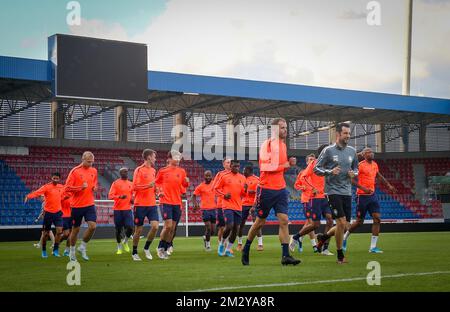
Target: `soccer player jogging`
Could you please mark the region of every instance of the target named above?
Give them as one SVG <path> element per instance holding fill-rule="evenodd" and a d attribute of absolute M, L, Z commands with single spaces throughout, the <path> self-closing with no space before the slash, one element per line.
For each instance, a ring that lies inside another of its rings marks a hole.
<path fill-rule="evenodd" d="M 215 193 L 212 187 L 212 173 L 209 169 L 204 172 L 204 180 L 201 184 L 196 187 L 192 196 L 191 200 L 194 204 L 194 210 L 198 210 L 200 208 L 202 212 L 202 219 L 205 225 L 204 245 L 205 251 L 211 251 L 211 246 L 210 239 L 213 232 L 214 234 L 214 225 L 216 221 L 216 208 Z M 201 198 L 200 207 L 197 200 L 197 196 Z"/>
<path fill-rule="evenodd" d="M 257 217 L 255 222 L 250 229 L 247 238 L 242 254 L 241 260 L 243 265 L 249 265 L 249 256 L 251 244 L 257 233 L 264 225 L 272 207 L 275 211 L 279 222 L 279 237 L 282 249 L 282 254 L 281 265 L 298 265 L 301 261 L 294 258 L 289 254 L 289 246 L 288 211 L 288 194 L 284 177 L 284 172 L 292 166 L 296 166 L 296 160 L 293 156 L 288 160 L 285 141 L 287 134 L 287 122 L 282 118 L 275 118 L 272 122 L 272 136 L 262 144 L 259 154 L 260 176 L 260 183 L 257 194 L 257 201 L 256 205 Z"/>
<path fill-rule="evenodd" d="M 217 212 L 216 217 L 217 223 L 217 229 L 218 243 L 220 244 L 221 240 L 222 240 L 225 224 L 222 207 L 223 198 L 221 196 L 217 196 Z M 220 171 L 216 174 L 212 183 L 214 188 L 215 184 L 220 180 L 221 176 L 230 171 L 231 162 L 231 158 L 227 157 L 225 157 L 222 162 L 224 170 Z"/>
<path fill-rule="evenodd" d="M 347 241 L 351 233 L 357 228 L 363 224 L 367 211 L 371 215 L 373 220 L 372 229 L 372 234 L 369 252 L 374 253 L 382 253 L 383 251 L 377 247 L 377 242 L 380 230 L 380 225 L 381 221 L 380 216 L 380 206 L 377 198 L 375 194 L 375 186 L 377 177 L 381 181 L 388 187 L 390 191 L 395 193 L 396 189 L 380 174 L 377 163 L 374 160 L 374 152 L 369 148 L 365 148 L 361 153 L 364 158 L 364 160 L 359 163 L 358 169 L 359 173 L 357 182 L 354 178 L 351 182 L 358 188 L 357 193 L 357 212 L 356 221 L 352 223 L 349 229 L 344 236 L 343 249 L 346 250 L 347 245 Z"/>
<path fill-rule="evenodd" d="M 134 217 L 135 231 L 133 235 L 133 244 L 132 259 L 135 261 L 141 261 L 137 250 L 145 219 L 146 217 L 150 225 L 150 229 L 148 233 L 146 242 L 144 248 L 145 257 L 149 260 L 153 259 L 150 250 L 150 246 L 156 234 L 159 227 L 159 217 L 156 202 L 155 187 L 156 169 L 155 171 L 156 151 L 149 149 L 144 149 L 142 155 L 144 163 L 134 170 L 133 181 L 134 203 Z"/>
<path fill-rule="evenodd" d="M 159 170 L 155 182 L 157 186 L 160 190 L 159 197 L 161 212 L 164 222 L 163 229 L 160 234 L 160 242 L 157 248 L 158 257 L 162 259 L 168 259 L 168 255 L 167 251 L 171 242 L 173 242 L 175 228 L 181 217 L 181 209 L 182 201 L 181 197 L 183 189 L 189 186 L 189 180 L 184 169 L 179 166 L 182 156 L 178 151 L 173 150 L 168 153 L 169 165 Z"/>
<path fill-rule="evenodd" d="M 133 186 L 132 182 L 128 180 L 128 168 L 122 168 L 119 170 L 120 178 L 112 183 L 109 193 L 108 198 L 114 200 L 114 207 L 113 205 L 115 230 L 117 245 L 117 254 L 119 255 L 123 253 L 124 248 L 126 252 L 130 252 L 128 244 L 128 240 L 132 234 L 133 230 L 133 216 L 131 208 Z M 123 242 L 121 234 L 123 229 L 125 229 L 125 236 Z"/>
<path fill-rule="evenodd" d="M 294 188 L 301 191 L 301 198 L 300 198 L 303 208 L 304 214 L 306 218 L 305 226 L 314 223 L 311 219 L 311 188 L 307 187 L 306 183 L 304 183 L 304 179 L 302 178 L 302 174 L 304 170 L 300 171 L 294 184 Z M 290 250 L 294 252 L 296 245 L 300 253 L 303 251 L 303 237 L 298 233 L 291 237 L 289 245 Z M 313 247 L 314 253 L 318 252 L 316 239 L 315 238 L 315 233 L 316 232 L 312 231 L 308 233 L 311 243 Z M 309 164 L 316 159 L 314 154 L 309 154 L 306 158 L 306 164 Z"/>
<path fill-rule="evenodd" d="M 319 157 L 317 162 L 314 167 L 314 173 L 321 176 L 325 176 L 325 192 L 328 197 L 329 204 L 332 210 L 333 216 L 336 220 L 336 225 L 325 234 L 317 234 L 318 244 L 318 248 L 321 249 L 323 245 L 331 236 L 335 235 L 337 251 L 337 264 L 347 263 L 342 247 L 344 233 L 351 219 L 351 199 L 352 185 L 351 180 L 358 175 L 358 161 L 356 152 L 353 147 L 348 146 L 348 142 L 350 138 L 350 125 L 347 123 L 339 123 L 336 127 L 336 142 L 323 150 Z"/>
<path fill-rule="evenodd" d="M 235 257 L 231 251 L 233 245 L 236 237 L 238 228 L 242 220 L 242 202 L 241 197 L 245 196 L 245 186 L 246 180 L 245 176 L 239 173 L 240 163 L 236 160 L 231 160 L 231 171 L 223 175 L 222 176 L 215 186 L 215 190 L 223 199 L 222 207 L 226 226 L 218 249 L 218 255 L 220 256 Z"/>
<path fill-rule="evenodd" d="M 249 165 L 244 168 L 244 175 L 246 178 L 245 191 L 245 195 L 242 201 L 242 220 L 238 232 L 238 245 L 237 250 L 242 251 L 242 240 L 243 230 L 247 219 L 250 213 L 251 214 L 253 223 L 256 219 L 254 204 L 256 199 L 256 193 L 257 187 L 259 183 L 259 178 L 253 174 L 253 166 Z M 260 228 L 257 234 L 258 242 L 257 251 L 263 251 L 264 249 L 263 244 L 262 231 Z"/>
<path fill-rule="evenodd" d="M 55 224 L 56 230 L 55 241 L 52 254 L 56 257 L 60 257 L 59 252 L 59 247 L 62 231 L 61 197 L 64 191 L 64 186 L 59 183 L 60 179 L 60 173 L 53 173 L 51 179 L 52 181 L 44 185 L 37 190 L 27 195 L 24 200 L 25 204 L 29 200 L 43 195 L 45 199 L 44 211 L 43 230 L 42 245 L 41 243 L 42 253 L 42 258 L 47 258 L 46 244 L 52 224 Z"/>
<path fill-rule="evenodd" d="M 98 182 L 97 169 L 92 167 L 94 162 L 94 156 L 92 152 L 87 151 L 82 154 L 82 163 L 71 170 L 67 178 L 65 186 L 65 191 L 72 194 L 71 201 L 73 224 L 72 231 L 70 237 L 70 250 L 69 257 L 71 261 L 76 261 L 75 247 L 83 218 L 88 225 L 88 227 L 85 232 L 81 243 L 77 250 L 81 253 L 82 258 L 86 261 L 90 259 L 87 255 L 87 244 L 91 239 L 95 231 L 97 218 L 95 205 L 94 204 L 94 194 L 97 190 L 98 186 Z"/>
<path fill-rule="evenodd" d="M 303 227 L 297 235 L 293 237 L 294 242 L 298 236 L 302 236 L 318 229 L 320 225 L 321 217 L 325 217 L 326 223 L 325 232 L 326 232 L 333 227 L 332 213 L 324 193 L 325 179 L 323 176 L 319 176 L 314 173 L 313 169 L 317 162 L 317 159 L 312 159 L 305 170 L 301 174 L 300 178 L 309 190 L 310 196 L 310 218 L 311 222 Z M 328 241 L 324 243 L 322 254 L 327 255 L 333 255 L 328 249 Z M 319 155 L 327 145 L 322 145 L 318 150 Z"/>
<path fill-rule="evenodd" d="M 66 247 L 64 251 L 64 256 L 69 256 L 70 250 L 70 236 L 72 228 L 73 219 L 72 221 L 71 213 L 70 200 L 71 194 L 66 192 L 65 191 L 62 195 L 61 202 L 62 216 L 63 226 L 63 230 L 61 242 L 66 239 Z"/>

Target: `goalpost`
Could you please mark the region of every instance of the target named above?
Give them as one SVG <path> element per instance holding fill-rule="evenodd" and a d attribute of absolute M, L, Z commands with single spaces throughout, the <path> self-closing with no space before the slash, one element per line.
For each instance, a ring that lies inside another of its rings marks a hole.
<path fill-rule="evenodd" d="M 114 200 L 95 200 L 95 204 L 97 213 L 97 224 L 102 225 L 114 225 L 114 214 L 113 210 Z M 189 221 L 188 200 L 182 200 L 182 214 L 180 219 L 179 226 L 185 226 L 186 237 L 188 237 L 189 225 Z M 163 221 L 159 207 L 159 200 L 157 200 L 158 212 L 160 227 L 163 223 Z"/>

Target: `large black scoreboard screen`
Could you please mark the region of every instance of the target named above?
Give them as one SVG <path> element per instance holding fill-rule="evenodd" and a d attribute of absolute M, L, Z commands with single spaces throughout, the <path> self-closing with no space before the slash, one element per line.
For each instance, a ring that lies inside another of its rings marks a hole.
<path fill-rule="evenodd" d="M 147 46 L 142 44 L 68 35 L 57 34 L 49 38 L 49 58 L 51 69 L 53 95 L 57 98 L 102 100 L 124 102 L 147 103 L 148 82 L 147 73 Z"/>

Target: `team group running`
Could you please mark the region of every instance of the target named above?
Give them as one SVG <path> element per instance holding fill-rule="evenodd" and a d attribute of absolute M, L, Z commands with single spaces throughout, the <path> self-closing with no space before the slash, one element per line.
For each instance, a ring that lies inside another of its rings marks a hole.
<path fill-rule="evenodd" d="M 298 174 L 294 187 L 301 192 L 301 200 L 306 221 L 298 233 L 291 236 L 289 232 L 288 201 L 284 172 L 297 165 L 295 156 L 288 158 L 286 145 L 287 125 L 283 118 L 275 118 L 272 123 L 272 136 L 260 146 L 259 157 L 260 178 L 253 174 L 253 166 L 247 165 L 241 175 L 239 161 L 229 158 L 223 158 L 223 169 L 214 176 L 210 170 L 204 171 L 204 181 L 196 187 L 190 200 L 195 210 L 201 209 L 205 230 L 203 238 L 205 251 L 211 251 L 211 236 L 217 232 L 218 242 L 217 254 L 222 257 L 234 257 L 233 245 L 238 239 L 236 251 L 240 251 L 242 265 L 249 265 L 251 245 L 257 237 L 257 251 L 264 251 L 262 229 L 272 208 L 278 220 L 282 265 L 298 265 L 301 261 L 290 254 L 296 250 L 303 252 L 303 237 L 309 236 L 314 252 L 330 256 L 334 255 L 329 249 L 329 240 L 335 236 L 337 264 L 349 263 L 344 254 L 351 233 L 363 223 L 368 211 L 373 220 L 369 253 L 383 253 L 377 244 L 380 228 L 380 207 L 375 192 L 376 179 L 384 183 L 391 192 L 397 191 L 380 173 L 372 149 L 366 148 L 359 153 L 348 144 L 350 137 L 350 126 L 347 122 L 336 125 L 336 143 L 321 146 L 315 154 L 308 155 L 306 159 L 307 167 Z M 142 261 L 137 250 L 146 218 L 150 226 L 143 249 L 146 260 L 153 260 L 150 248 L 159 228 L 159 214 L 164 222 L 156 252 L 158 258 L 166 260 L 175 252 L 173 243 L 181 216 L 182 198 L 189 184 L 189 179 L 184 169 L 180 167 L 181 153 L 172 150 L 168 154 L 166 167 L 156 170 L 155 165 L 157 153 L 153 150 L 145 149 L 142 154 L 143 163 L 135 169 L 132 183 L 128 178 L 128 168 L 119 169 L 120 178 L 112 183 L 108 198 L 114 201 L 114 219 L 117 253 L 130 252 L 133 261 Z M 56 172 L 52 174 L 51 181 L 25 197 L 25 202 L 32 198 L 43 197 L 43 225 L 40 243 L 42 258 L 47 258 L 46 243 L 50 237 L 54 241 L 52 255 L 59 258 L 59 244 L 66 239 L 64 255 L 77 262 L 77 251 L 87 262 L 87 246 L 95 231 L 97 215 L 94 200 L 98 185 L 93 153 L 87 151 L 82 154 L 81 164 L 71 170 L 64 185 L 60 183 L 61 175 Z M 355 221 L 351 222 L 352 185 L 356 186 L 357 210 Z M 244 244 L 242 231 L 250 214 L 253 221 Z M 76 246 L 83 218 L 88 225 L 77 249 Z M 324 233 L 315 234 L 324 218 L 325 222 Z M 53 236 L 52 224 L 57 228 Z M 132 250 L 128 247 L 131 239 Z"/>

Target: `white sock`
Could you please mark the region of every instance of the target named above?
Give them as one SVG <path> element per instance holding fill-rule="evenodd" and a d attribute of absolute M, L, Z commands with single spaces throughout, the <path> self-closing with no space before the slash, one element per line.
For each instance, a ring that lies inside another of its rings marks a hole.
<path fill-rule="evenodd" d="M 243 241 L 242 236 L 241 236 L 239 237 L 238 238 L 238 244 L 242 244 L 242 239 Z"/>
<path fill-rule="evenodd" d="M 226 247 L 226 251 L 231 251 L 233 244 L 228 242 Z"/>
<path fill-rule="evenodd" d="M 302 242 L 303 242 L 303 237 L 305 236 L 300 236 L 299 241 Z"/>
<path fill-rule="evenodd" d="M 70 246 L 70 254 L 73 255 L 75 254 L 76 247 L 74 246 Z"/>
<path fill-rule="evenodd" d="M 376 247 L 378 236 L 373 236 L 372 234 L 371 238 L 371 242 L 370 247 L 371 249 Z"/>
<path fill-rule="evenodd" d="M 262 237 L 258 237 L 258 245 L 261 246 L 263 245 L 263 237 L 261 236 Z"/>
<path fill-rule="evenodd" d="M 317 245 L 315 237 L 314 239 L 310 239 L 311 243 L 311 244 L 313 247 Z"/>
<path fill-rule="evenodd" d="M 347 240 L 351 233 L 348 231 L 346 231 L 344 235 L 344 240 Z"/>
<path fill-rule="evenodd" d="M 128 237 L 125 237 L 123 242 L 125 243 L 123 244 L 127 244 L 127 243 L 129 239 Z"/>
<path fill-rule="evenodd" d="M 87 245 L 87 243 L 83 241 L 81 241 L 81 245 L 79 246 L 83 249 L 86 249 Z"/>
<path fill-rule="evenodd" d="M 122 244 L 120 243 L 117 244 L 118 249 L 122 249 Z"/>
<path fill-rule="evenodd" d="M 206 247 L 209 248 L 211 247 L 211 245 L 210 241 L 206 241 Z"/>

